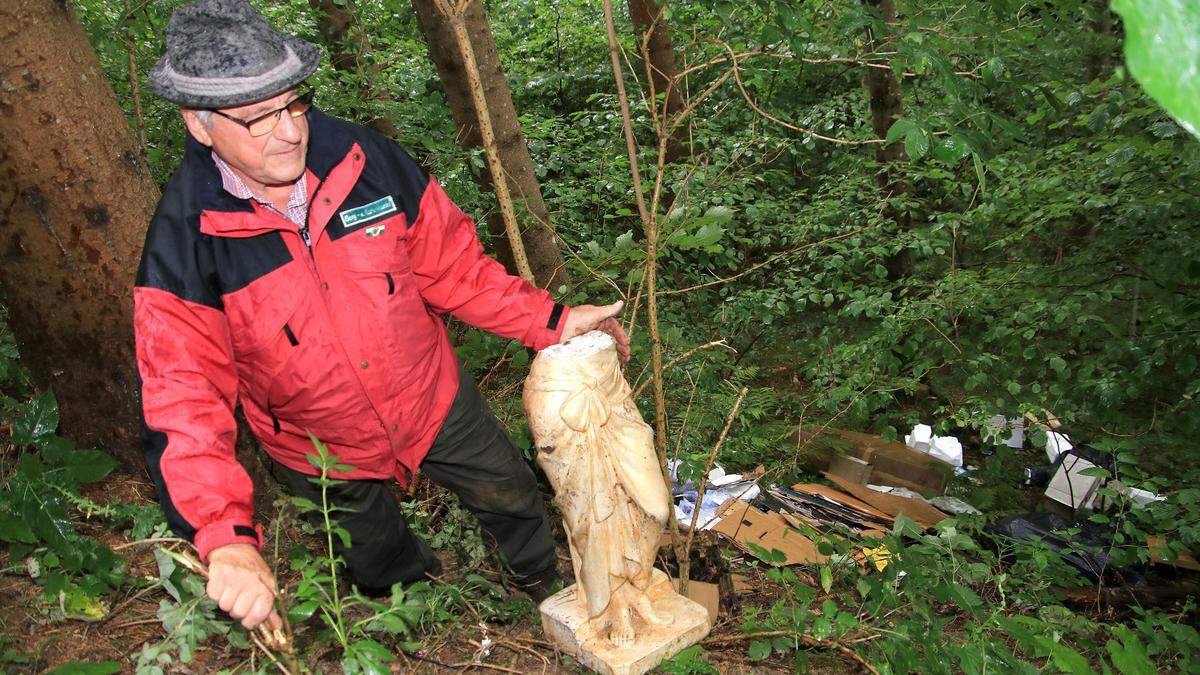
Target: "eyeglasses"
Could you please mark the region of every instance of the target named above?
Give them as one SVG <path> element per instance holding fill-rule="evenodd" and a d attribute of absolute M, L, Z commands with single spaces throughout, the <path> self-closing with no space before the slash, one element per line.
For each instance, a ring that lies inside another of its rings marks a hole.
<path fill-rule="evenodd" d="M 228 119 L 246 128 L 251 136 L 258 137 L 270 133 L 277 125 L 282 113 L 286 110 L 292 118 L 297 118 L 303 115 L 311 108 L 314 92 L 311 88 L 305 88 L 296 98 L 290 101 L 287 105 L 249 120 L 244 120 L 214 109 L 212 112 Z"/>

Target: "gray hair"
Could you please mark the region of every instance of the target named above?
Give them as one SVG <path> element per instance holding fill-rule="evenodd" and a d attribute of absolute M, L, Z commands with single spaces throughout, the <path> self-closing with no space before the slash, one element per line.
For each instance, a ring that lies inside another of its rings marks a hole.
<path fill-rule="evenodd" d="M 206 127 L 211 127 L 213 118 L 213 111 L 209 109 L 193 109 L 191 111 L 199 122 Z"/>

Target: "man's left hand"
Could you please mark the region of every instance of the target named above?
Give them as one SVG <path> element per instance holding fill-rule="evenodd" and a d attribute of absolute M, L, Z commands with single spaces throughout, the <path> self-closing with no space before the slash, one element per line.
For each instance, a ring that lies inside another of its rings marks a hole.
<path fill-rule="evenodd" d="M 599 330 L 613 337 L 621 364 L 627 362 L 630 357 L 630 341 L 620 322 L 615 317 L 623 307 L 623 300 L 607 306 L 582 305 L 570 307 L 560 340 L 560 344 L 574 337 L 595 330 Z"/>

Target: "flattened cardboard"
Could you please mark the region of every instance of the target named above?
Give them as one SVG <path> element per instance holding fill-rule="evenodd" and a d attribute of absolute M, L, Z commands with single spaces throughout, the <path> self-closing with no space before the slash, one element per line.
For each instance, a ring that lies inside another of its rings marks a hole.
<path fill-rule="evenodd" d="M 1152 561 L 1159 564 L 1165 564 L 1172 565 L 1186 569 L 1200 571 L 1200 561 L 1195 556 L 1185 552 L 1180 552 L 1177 557 L 1173 562 L 1168 558 L 1169 552 L 1166 539 L 1162 537 L 1147 537 L 1147 544 L 1150 551 Z"/>
<path fill-rule="evenodd" d="M 826 561 L 827 557 L 819 553 L 815 543 L 791 527 L 781 514 L 773 512 L 764 512 L 745 502 L 730 499 L 717 512 L 721 518 L 713 529 L 731 539 L 747 552 L 756 555 L 748 544 L 754 544 L 768 551 L 779 550 L 785 557 L 782 562 L 764 561 L 774 566 L 781 566 L 802 563 L 820 563 Z"/>
<path fill-rule="evenodd" d="M 890 523 L 894 518 L 865 502 L 839 490 L 818 484 L 797 484 L 792 486 L 794 490 L 827 497 L 843 505 L 863 513 L 874 518 Z"/>
<path fill-rule="evenodd" d="M 942 520 L 951 517 L 922 500 L 906 498 L 876 491 L 867 487 L 851 483 L 842 478 L 828 474 L 825 475 L 847 492 L 894 518 L 899 515 L 904 515 L 925 528 L 931 528 Z"/>
<path fill-rule="evenodd" d="M 687 597 L 702 606 L 708 613 L 710 623 L 715 625 L 719 608 L 719 587 L 715 584 L 694 580 L 690 580 L 688 584 Z M 678 578 L 672 577 L 672 583 L 677 589 L 679 582 Z"/>

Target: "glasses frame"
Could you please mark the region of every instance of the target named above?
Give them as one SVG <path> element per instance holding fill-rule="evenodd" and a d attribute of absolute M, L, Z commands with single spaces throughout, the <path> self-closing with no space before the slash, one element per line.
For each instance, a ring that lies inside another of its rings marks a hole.
<path fill-rule="evenodd" d="M 282 113 L 286 110 L 294 118 L 302 116 L 311 108 L 315 92 L 311 87 L 305 86 L 297 96 L 281 107 L 258 116 L 250 120 L 245 120 L 228 114 L 216 109 L 209 109 L 213 113 L 230 120 L 245 128 L 252 137 L 260 137 L 271 133 L 276 127 Z M 253 126 L 262 122 L 268 118 L 274 118 L 273 124 L 259 133 L 254 133 Z M 292 110 L 297 103 L 302 107 L 298 110 Z"/>

